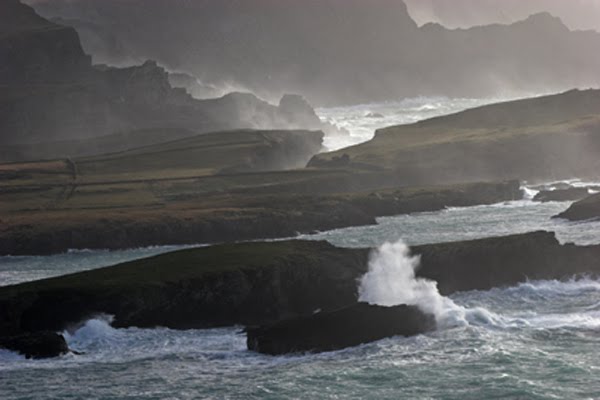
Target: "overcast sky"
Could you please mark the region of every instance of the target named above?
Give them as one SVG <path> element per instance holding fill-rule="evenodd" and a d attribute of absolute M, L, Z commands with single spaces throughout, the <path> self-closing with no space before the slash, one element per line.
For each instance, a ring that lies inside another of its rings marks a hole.
<path fill-rule="evenodd" d="M 409 8 L 411 15 L 419 25 L 429 22 L 438 22 L 445 26 L 453 28 L 495 23 L 509 23 L 526 18 L 529 14 L 545 11 L 559 17 L 572 29 L 592 29 L 600 31 L 600 0 L 405 0 Z"/>
<path fill-rule="evenodd" d="M 477 25 L 485 25 L 493 23 L 510 23 L 527 18 L 530 14 L 546 11 L 561 18 L 570 29 L 593 29 L 600 32 L 600 0 L 404 0 L 408 6 L 412 17 L 420 25 L 430 22 L 437 22 L 449 28 L 469 27 Z M 39 2 L 50 2 L 54 0 L 23 0 L 27 3 L 32 4 Z M 109 2 L 115 0 L 103 0 Z"/>

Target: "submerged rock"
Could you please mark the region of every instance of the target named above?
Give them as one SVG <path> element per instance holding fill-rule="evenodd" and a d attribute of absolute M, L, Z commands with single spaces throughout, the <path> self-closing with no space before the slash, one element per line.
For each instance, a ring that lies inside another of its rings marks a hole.
<path fill-rule="evenodd" d="M 44 331 L 39 332 L 25 333 L 8 337 L 0 337 L 0 348 L 4 348 L 18 353 L 23 355 L 27 358 L 32 358 L 36 359 L 57 357 L 69 352 L 68 346 L 63 336 L 54 332 Z"/>
<path fill-rule="evenodd" d="M 573 221 L 578 221 L 600 219 L 600 194 L 594 194 L 575 203 L 565 211 L 554 217 L 557 218 L 561 218 Z"/>
<path fill-rule="evenodd" d="M 262 353 L 274 355 L 303 352 L 317 352 L 337 350 L 375 341 L 392 336 L 412 336 L 434 330 L 436 326 L 434 316 L 423 312 L 415 306 L 402 305 L 390 307 L 385 307 L 360 303 L 333 312 L 320 312 L 306 317 L 278 322 L 274 324 L 257 327 L 246 328 L 248 349 Z"/>

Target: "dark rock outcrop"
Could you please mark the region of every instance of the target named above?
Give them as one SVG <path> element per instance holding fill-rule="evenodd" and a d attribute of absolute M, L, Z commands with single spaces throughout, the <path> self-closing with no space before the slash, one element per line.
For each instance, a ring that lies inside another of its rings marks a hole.
<path fill-rule="evenodd" d="M 4 337 L 0 337 L 0 347 L 9 350 L 17 352 L 23 355 L 27 358 L 32 358 L 37 359 L 58 357 L 69 352 L 67 344 L 63 336 L 54 332 L 44 331 L 38 331 L 40 332 L 22 333 L 14 336 Z"/>
<path fill-rule="evenodd" d="M 586 188 L 577 188 L 573 187 L 567 189 L 547 190 L 543 190 L 534 196 L 533 200 L 541 202 L 564 201 L 574 201 L 582 199 L 589 196 L 589 190 Z"/>
<path fill-rule="evenodd" d="M 413 253 L 421 256 L 421 266 L 416 275 L 436 281 L 441 294 L 446 295 L 459 291 L 478 290 L 488 290 L 495 287 L 504 287 L 531 280 L 567 279 L 577 275 L 585 275 L 600 276 L 600 245 L 590 246 L 579 246 L 572 244 L 560 244 L 552 232 L 539 231 L 530 233 L 458 242 L 454 242 L 417 246 L 412 249 Z"/>
<path fill-rule="evenodd" d="M 9 336 L 27 332 L 60 331 L 87 318 L 100 314 L 114 314 L 114 325 L 118 327 L 136 326 L 145 327 L 163 326 L 181 329 L 235 325 L 258 326 L 288 319 L 311 316 L 316 309 L 326 312 L 354 305 L 358 301 L 357 280 L 367 272 L 369 249 L 347 249 L 337 248 L 325 242 L 284 241 L 280 242 L 258 242 L 217 246 L 179 251 L 110 267 L 49 279 L 0 288 L 0 336 Z M 469 241 L 416 246 L 412 252 L 421 256 L 421 266 L 417 272 L 418 276 L 438 281 L 439 292 L 445 295 L 458 291 L 480 290 L 513 285 L 532 279 L 566 279 L 578 274 L 600 275 L 600 246 L 560 245 L 552 233 L 535 232 L 526 234 Z"/>
<path fill-rule="evenodd" d="M 573 221 L 595 220 L 600 219 L 600 194 L 595 194 L 574 203 L 565 211 L 554 217 L 557 218 L 561 218 Z"/>
<path fill-rule="evenodd" d="M 285 241 L 279 242 L 232 244 L 180 251 L 101 269 L 14 286 L 0 288 L 0 336 L 48 330 L 61 331 L 99 314 L 114 315 L 113 325 L 119 327 L 150 327 L 163 326 L 178 329 L 201 328 L 236 325 L 255 325 L 312 314 L 315 309 L 329 310 L 337 309 L 356 302 L 356 278 L 365 272 L 368 251 L 341 249 L 324 242 Z"/>
<path fill-rule="evenodd" d="M 391 307 L 385 307 L 360 303 L 342 309 L 330 312 L 319 312 L 312 315 L 296 319 L 281 321 L 271 325 L 246 328 L 248 349 L 262 353 L 276 355 L 291 353 L 332 351 L 375 341 L 392 336 L 412 336 L 434 330 L 436 326 L 435 319 L 432 315 L 426 314 L 416 307 L 403 305 Z"/>

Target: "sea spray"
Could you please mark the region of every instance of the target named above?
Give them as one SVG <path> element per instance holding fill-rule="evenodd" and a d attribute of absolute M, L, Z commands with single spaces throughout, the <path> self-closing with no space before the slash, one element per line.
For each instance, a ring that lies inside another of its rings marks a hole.
<path fill-rule="evenodd" d="M 403 304 L 418 306 L 421 310 L 435 316 L 438 327 L 443 328 L 466 325 L 470 323 L 495 324 L 499 322 L 499 317 L 482 308 L 468 309 L 458 305 L 451 299 L 440 294 L 435 281 L 417 277 L 416 272 L 420 265 L 420 257 L 412 255 L 408 246 L 401 240 L 394 243 L 387 242 L 372 251 L 369 257 L 369 271 L 360 279 L 359 294 L 359 300 L 373 304 L 384 306 L 391 306 Z"/>

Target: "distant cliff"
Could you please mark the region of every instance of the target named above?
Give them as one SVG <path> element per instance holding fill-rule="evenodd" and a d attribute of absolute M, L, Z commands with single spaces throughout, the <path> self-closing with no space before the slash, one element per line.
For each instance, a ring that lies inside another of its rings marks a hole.
<path fill-rule="evenodd" d="M 137 143 L 118 143 L 118 135 L 141 130 L 165 130 L 165 136 L 155 135 L 150 143 L 170 140 L 169 132 L 177 131 L 192 134 L 244 128 L 269 129 L 307 128 L 314 130 L 335 130 L 331 126 L 321 123 L 311 106 L 299 96 L 284 96 L 280 105 L 272 105 L 251 94 L 233 93 L 217 99 L 199 101 L 193 98 L 182 88 L 171 88 L 168 73 L 154 61 L 148 61 L 138 66 L 119 68 L 92 65 L 90 57 L 84 53 L 76 31 L 41 18 L 29 7 L 16 0 L 3 0 L 0 4 L 0 101 L 0 145 L 8 145 L 88 139 L 111 136 L 111 140 L 104 140 L 104 151 L 114 151 L 147 144 L 141 136 Z M 58 156 L 76 156 L 80 154 L 58 154 Z M 21 149 L 24 155 L 29 151 Z"/>
<path fill-rule="evenodd" d="M 125 1 L 85 0 L 76 1 L 58 0 L 39 3 L 35 6 L 43 15 L 64 17 L 84 35 L 83 46 L 100 62 L 122 62 L 118 54 L 124 50 L 130 56 L 155 59 L 168 68 L 193 74 L 205 84 L 229 86 L 233 83 L 264 96 L 280 97 L 283 92 L 298 92 L 312 102 L 323 104 L 357 103 L 422 95 L 440 95 L 466 97 L 548 92 L 600 86 L 600 33 L 592 31 L 570 31 L 559 19 L 543 12 L 511 25 L 494 25 L 452 30 L 434 23 L 419 27 L 411 18 L 402 0 L 329 0 L 285 1 L 260 0 L 248 1 L 227 0 L 193 1 L 132 0 Z"/>

